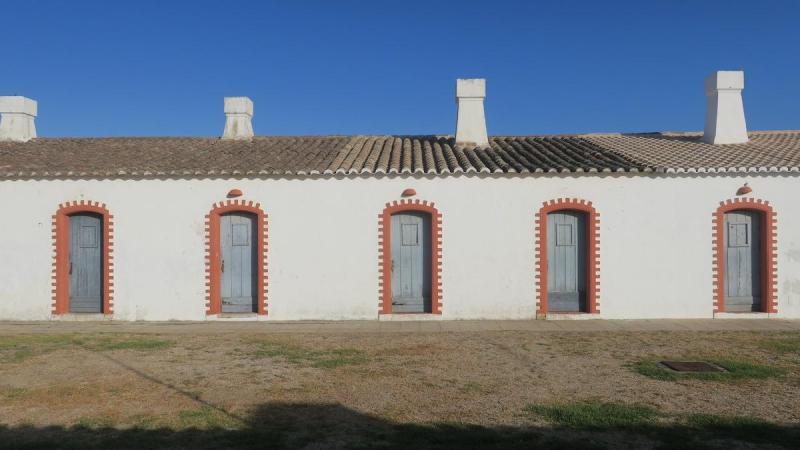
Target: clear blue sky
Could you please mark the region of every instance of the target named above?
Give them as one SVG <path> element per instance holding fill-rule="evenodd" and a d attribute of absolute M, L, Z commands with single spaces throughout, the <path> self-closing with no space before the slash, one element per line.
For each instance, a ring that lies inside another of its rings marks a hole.
<path fill-rule="evenodd" d="M 616 131 L 701 130 L 704 112 L 703 78 L 714 69 L 745 69 L 745 107 L 749 129 L 799 129 L 800 121 L 800 1 L 675 0 L 671 1 L 419 1 L 415 0 L 333 1 L 49 1 L 27 0 L 2 4 L 3 51 L 0 60 L 0 95 L 26 95 L 39 101 L 39 136 L 114 136 L 165 135 L 218 136 L 223 128 L 222 96 L 246 95 L 255 100 L 255 133 L 262 135 L 355 134 L 452 134 L 455 120 L 454 88 L 455 78 L 487 77 L 487 118 L 490 134 L 535 134 Z"/>

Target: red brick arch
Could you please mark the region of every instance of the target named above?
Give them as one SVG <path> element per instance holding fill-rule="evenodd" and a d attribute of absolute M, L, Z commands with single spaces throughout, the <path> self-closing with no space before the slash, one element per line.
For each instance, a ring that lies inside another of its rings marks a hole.
<path fill-rule="evenodd" d="M 69 313 L 69 294 L 70 288 L 69 265 L 70 235 L 69 216 L 78 213 L 95 213 L 102 217 L 103 227 L 102 270 L 103 286 L 102 313 L 106 315 L 113 315 L 114 274 L 113 251 L 113 217 L 104 203 L 83 200 L 63 203 L 52 217 L 52 232 L 54 252 L 52 268 L 52 315 L 61 315 Z"/>
<path fill-rule="evenodd" d="M 761 229 L 762 255 L 761 271 L 762 295 L 761 312 L 772 313 L 777 313 L 777 215 L 768 201 L 752 198 L 737 198 L 720 202 L 717 210 L 713 213 L 712 238 L 714 243 L 713 280 L 713 290 L 714 294 L 713 305 L 715 313 L 725 312 L 725 248 L 724 235 L 725 213 L 740 210 L 757 211 L 761 213 L 762 225 Z"/>
<path fill-rule="evenodd" d="M 262 315 L 267 315 L 268 282 L 267 257 L 268 216 L 261 208 L 258 202 L 240 200 L 229 200 L 212 205 L 212 209 L 206 217 L 206 254 L 205 258 L 206 270 L 206 311 L 207 315 L 221 314 L 220 275 L 220 217 L 224 214 L 234 212 L 244 212 L 254 214 L 257 219 L 256 231 L 257 239 L 256 245 L 257 252 L 257 314 Z"/>
<path fill-rule="evenodd" d="M 587 214 L 586 228 L 587 246 L 587 313 L 594 314 L 599 314 L 599 265 L 600 261 L 599 230 L 599 214 L 589 201 L 575 198 L 569 199 L 560 198 L 556 200 L 545 201 L 539 210 L 535 220 L 536 236 L 535 240 L 536 276 L 538 287 L 537 314 L 544 315 L 548 313 L 548 282 L 547 215 L 553 212 L 565 210 L 581 211 Z"/>
<path fill-rule="evenodd" d="M 379 223 L 378 229 L 379 235 L 379 314 L 392 314 L 391 259 L 391 216 L 396 213 L 404 211 L 416 211 L 430 214 L 431 220 L 431 314 L 441 314 L 442 304 L 441 263 L 442 227 L 441 229 L 442 216 L 435 207 L 434 203 L 416 199 L 412 200 L 403 199 L 386 204 L 382 213 L 378 215 Z"/>

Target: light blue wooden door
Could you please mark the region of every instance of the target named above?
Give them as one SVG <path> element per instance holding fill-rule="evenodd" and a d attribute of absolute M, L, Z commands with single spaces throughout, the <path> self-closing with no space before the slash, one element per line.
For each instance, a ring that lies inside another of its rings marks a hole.
<path fill-rule="evenodd" d="M 576 211 L 559 211 L 548 214 L 547 226 L 548 270 L 548 309 L 552 311 L 573 312 L 586 311 L 586 218 L 584 213 Z"/>
<path fill-rule="evenodd" d="M 740 312 L 759 311 L 761 307 L 761 214 L 755 211 L 733 211 L 725 214 L 725 287 L 726 291 L 725 302 L 725 310 L 731 312 Z"/>
<path fill-rule="evenodd" d="M 103 243 L 102 216 L 85 212 L 69 216 L 70 229 L 69 250 L 69 278 L 70 312 L 79 313 L 102 313 L 102 292 L 103 288 L 102 269 L 102 255 Z"/>
<path fill-rule="evenodd" d="M 406 212 L 393 215 L 391 222 L 392 280 L 392 311 L 399 313 L 420 313 L 431 312 L 431 226 L 430 215 L 416 212 Z"/>
<path fill-rule="evenodd" d="M 220 221 L 221 269 L 221 297 L 223 313 L 252 312 L 257 312 L 257 271 L 255 230 L 257 221 L 254 215 L 246 213 L 232 213 L 221 216 Z"/>

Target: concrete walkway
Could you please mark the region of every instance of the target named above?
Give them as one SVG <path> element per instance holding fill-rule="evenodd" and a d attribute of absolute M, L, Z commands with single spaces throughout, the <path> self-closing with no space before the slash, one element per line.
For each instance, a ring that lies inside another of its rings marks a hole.
<path fill-rule="evenodd" d="M 800 331 L 800 320 L 772 319 L 658 319 L 654 320 L 540 320 L 501 321 L 495 320 L 471 321 L 360 321 L 235 322 L 221 321 L 193 322 L 119 322 L 107 321 L 91 322 L 87 321 L 75 322 L 52 321 L 30 322 L 0 322 L 0 335 L 110 332 L 115 333 L 193 334 L 246 333 L 376 333 L 419 332 L 430 333 L 445 332 L 510 331 L 541 332 L 591 332 L 608 331 L 612 332 L 645 331 Z"/>

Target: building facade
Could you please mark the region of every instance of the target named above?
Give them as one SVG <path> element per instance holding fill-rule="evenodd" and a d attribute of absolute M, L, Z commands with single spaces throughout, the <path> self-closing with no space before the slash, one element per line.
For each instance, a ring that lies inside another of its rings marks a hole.
<path fill-rule="evenodd" d="M 5 212 L 0 243 L 0 320 L 251 320 L 631 318 L 800 317 L 800 211 L 796 200 L 800 185 L 800 132 L 745 132 L 739 82 L 720 71 L 709 82 L 709 116 L 704 133 L 679 133 L 488 137 L 483 116 L 484 83 L 478 80 L 458 81 L 459 122 L 455 136 L 256 137 L 251 131 L 252 103 L 242 97 L 226 103 L 227 121 L 223 138 L 35 138 L 35 102 L 0 103 L 4 122 L 25 115 L 25 128 L 0 124 L 0 202 Z"/>

